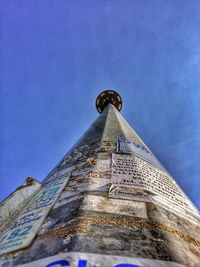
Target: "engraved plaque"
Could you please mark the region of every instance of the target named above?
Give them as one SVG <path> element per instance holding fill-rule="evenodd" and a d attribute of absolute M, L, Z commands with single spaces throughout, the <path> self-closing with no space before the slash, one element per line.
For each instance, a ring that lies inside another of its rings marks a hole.
<path fill-rule="evenodd" d="M 111 159 L 103 159 L 105 160 L 101 159 L 98 159 L 95 167 L 95 170 L 100 172 L 111 171 Z"/>
<path fill-rule="evenodd" d="M 82 210 L 87 210 L 91 211 L 102 212 L 118 214 L 143 218 L 147 219 L 146 204 L 142 202 L 135 202 L 127 200 L 115 199 L 110 199 L 104 196 L 87 195 L 84 199 L 80 208 Z"/>
<path fill-rule="evenodd" d="M 116 198 L 131 200 L 133 200 L 133 199 L 137 201 L 137 200 L 140 201 L 151 202 L 150 198 L 149 197 L 150 192 L 146 192 L 146 191 L 142 189 L 143 190 L 136 188 L 126 188 L 118 186 L 112 184 L 112 185 L 109 190 L 109 197 Z"/>
<path fill-rule="evenodd" d="M 164 170 L 166 170 L 153 154 L 146 146 L 139 144 L 134 141 L 121 137 L 119 137 L 117 141 L 117 148 L 118 152 L 123 153 L 129 154 L 133 154 L 141 158 L 158 167 Z"/>
<path fill-rule="evenodd" d="M 133 155 L 117 154 L 113 154 L 112 163 L 112 176 L 111 180 L 112 184 L 109 195 L 110 197 L 115 196 L 119 195 L 128 196 L 128 199 L 138 197 L 134 191 L 137 189 L 144 190 L 140 193 L 143 199 L 148 195 L 153 197 L 157 195 L 164 199 L 169 203 L 178 207 L 192 212 L 198 214 L 198 212 L 183 192 L 177 185 L 173 179 L 167 173 L 138 157 Z M 152 198 L 150 198 L 146 201 L 148 201 Z"/>

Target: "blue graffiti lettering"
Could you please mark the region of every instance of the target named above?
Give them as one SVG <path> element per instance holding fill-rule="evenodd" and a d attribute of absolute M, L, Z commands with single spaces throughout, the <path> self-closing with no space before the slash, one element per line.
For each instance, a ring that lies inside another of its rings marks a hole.
<path fill-rule="evenodd" d="M 70 266 L 70 263 L 68 261 L 64 260 L 58 260 L 60 261 L 56 261 L 49 264 L 44 267 L 51 267 L 56 265 L 65 266 Z"/>
<path fill-rule="evenodd" d="M 68 266 L 70 267 L 70 263 L 66 260 L 58 260 L 60 261 L 56 261 L 46 265 L 45 267 L 51 267 L 56 265 L 60 265 L 61 267 L 64 266 Z M 123 264 L 118 264 L 113 267 L 142 267 L 138 265 L 131 264 L 121 263 Z M 80 260 L 78 262 L 78 266 L 76 267 L 87 267 L 87 260 Z"/>
<path fill-rule="evenodd" d="M 87 267 L 87 261 L 85 260 L 79 260 L 78 265 L 78 267 Z"/>
<path fill-rule="evenodd" d="M 117 264 L 119 265 L 115 265 L 115 267 L 141 267 L 141 266 L 130 264 Z"/>

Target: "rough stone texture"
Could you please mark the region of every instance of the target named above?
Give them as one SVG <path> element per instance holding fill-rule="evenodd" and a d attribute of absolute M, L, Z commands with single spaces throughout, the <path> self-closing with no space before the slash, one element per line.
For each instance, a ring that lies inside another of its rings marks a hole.
<path fill-rule="evenodd" d="M 172 261 L 191 267 L 196 267 L 200 266 L 200 229 L 198 216 L 194 218 L 194 222 L 190 219 L 183 217 L 161 205 L 157 205 L 144 201 L 137 205 L 138 201 L 124 202 L 124 210 L 126 214 L 122 214 L 116 210 L 110 210 L 110 205 L 107 210 L 105 206 L 110 204 L 110 199 L 108 199 L 108 193 L 111 183 L 111 154 L 116 151 L 116 140 L 118 136 L 135 140 L 137 143 L 145 145 L 113 106 L 110 104 L 91 126 L 77 143 L 48 175 L 44 182 L 54 179 L 59 176 L 59 172 L 66 169 L 71 175 L 68 183 L 40 229 L 32 245 L 26 249 L 5 255 L 0 258 L 4 261 L 4 266 L 14 266 L 50 256 L 63 252 L 73 252 L 96 253 L 108 255 L 115 255 Z M 141 210 L 129 215 L 130 207 L 136 207 Z M 98 201 L 89 204 L 88 199 L 102 199 Z M 143 216 L 145 210 L 147 216 Z"/>

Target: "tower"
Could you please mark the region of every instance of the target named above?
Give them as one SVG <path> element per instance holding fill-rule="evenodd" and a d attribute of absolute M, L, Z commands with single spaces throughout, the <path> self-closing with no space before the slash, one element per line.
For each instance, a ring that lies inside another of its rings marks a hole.
<path fill-rule="evenodd" d="M 2 232 L 0 243 L 0 266 L 46 267 L 59 266 L 86 267 L 103 266 L 114 267 L 154 267 L 176 267 L 187 266 L 196 267 L 200 266 L 200 223 L 199 212 L 179 187 L 167 171 L 121 115 L 122 101 L 121 97 L 113 90 L 108 90 L 103 92 L 97 97 L 96 106 L 99 116 L 73 147 L 47 176 L 28 201 Z M 6 209 L 7 201 L 4 206 Z"/>

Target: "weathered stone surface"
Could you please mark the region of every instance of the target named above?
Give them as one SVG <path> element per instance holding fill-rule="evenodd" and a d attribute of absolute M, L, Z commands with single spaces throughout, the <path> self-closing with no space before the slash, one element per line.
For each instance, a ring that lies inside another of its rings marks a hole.
<path fill-rule="evenodd" d="M 167 209 L 166 205 L 153 203 L 138 198 L 137 200 L 127 200 L 112 198 L 108 198 L 109 190 L 111 183 L 111 159 L 112 153 L 116 152 L 116 141 L 118 137 L 123 137 L 134 140 L 134 142 L 144 145 L 142 141 L 112 105 L 109 105 L 72 149 L 66 155 L 46 178 L 45 182 L 56 179 L 64 173 L 70 174 L 69 181 L 40 229 L 32 245 L 26 249 L 5 255 L 0 258 L 1 261 L 6 267 L 19 265 L 52 256 L 61 253 L 67 252 L 98 253 L 104 255 L 111 255 L 131 257 L 141 259 L 149 259 L 166 261 L 166 263 L 173 262 L 181 264 L 183 266 L 196 267 L 200 266 L 200 234 L 199 217 L 197 216 L 191 221 L 191 215 L 184 216 Z M 105 267 L 110 267 L 108 259 L 104 264 Z M 141 194 L 144 192 L 135 192 Z"/>
<path fill-rule="evenodd" d="M 126 200 L 116 199 L 110 199 L 106 196 L 86 195 L 88 196 L 85 196 L 80 208 L 80 210 L 85 210 L 99 212 L 111 213 L 115 214 L 131 216 L 142 218 L 147 218 L 146 208 L 146 204 L 142 202 L 134 202 Z"/>

